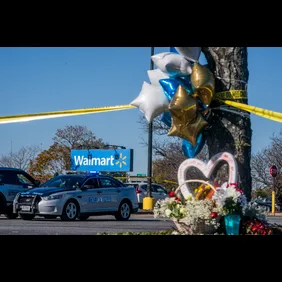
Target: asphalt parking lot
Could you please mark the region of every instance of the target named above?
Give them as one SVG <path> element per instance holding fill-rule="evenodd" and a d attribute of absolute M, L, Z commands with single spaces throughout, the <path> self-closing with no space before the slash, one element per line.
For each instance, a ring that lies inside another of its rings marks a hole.
<path fill-rule="evenodd" d="M 41 217 L 36 217 L 30 221 L 24 220 L 20 218 L 10 220 L 2 215 L 0 217 L 0 235 L 95 235 L 101 233 L 105 233 L 114 234 L 124 232 L 132 232 L 157 231 L 167 230 L 174 227 L 174 223 L 169 220 L 163 220 L 155 219 L 152 214 L 144 212 L 132 215 L 128 221 L 118 221 L 112 216 L 92 216 L 86 221 L 81 221 L 77 220 L 68 222 L 62 221 L 58 218 L 53 220 L 47 220 Z"/>

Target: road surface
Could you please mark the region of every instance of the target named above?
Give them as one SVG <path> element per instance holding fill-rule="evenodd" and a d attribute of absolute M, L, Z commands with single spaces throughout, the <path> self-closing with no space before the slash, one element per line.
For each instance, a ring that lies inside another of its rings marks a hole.
<path fill-rule="evenodd" d="M 24 220 L 20 218 L 10 220 L 1 215 L 0 218 L 0 235 L 94 235 L 98 233 L 109 233 L 132 232 L 154 231 L 158 231 L 171 229 L 174 225 L 173 221 L 154 219 L 153 214 L 135 214 L 127 221 L 118 221 L 112 216 L 92 216 L 86 221 L 81 221 L 77 220 L 72 222 L 66 222 L 62 221 L 58 218 L 53 220 L 47 220 L 41 217 L 36 217 L 30 221 Z"/>

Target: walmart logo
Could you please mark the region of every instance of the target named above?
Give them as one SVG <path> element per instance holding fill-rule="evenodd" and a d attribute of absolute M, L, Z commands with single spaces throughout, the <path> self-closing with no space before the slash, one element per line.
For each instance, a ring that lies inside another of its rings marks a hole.
<path fill-rule="evenodd" d="M 71 155 L 71 167 L 73 170 L 88 171 L 133 171 L 133 150 L 102 150 L 96 149 L 98 150 L 72 150 Z"/>
<path fill-rule="evenodd" d="M 119 155 L 119 159 L 118 162 L 117 160 L 115 164 L 119 166 L 120 168 L 124 167 L 122 166 L 127 164 L 125 161 L 127 157 L 125 155 L 124 158 L 121 152 Z"/>

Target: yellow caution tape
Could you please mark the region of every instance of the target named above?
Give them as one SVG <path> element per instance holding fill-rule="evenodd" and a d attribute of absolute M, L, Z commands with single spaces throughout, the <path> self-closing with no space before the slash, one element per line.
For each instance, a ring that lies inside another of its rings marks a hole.
<path fill-rule="evenodd" d="M 46 112 L 30 114 L 15 115 L 9 116 L 0 116 L 0 123 L 26 122 L 29 121 L 45 119 L 63 117 L 79 115 L 93 114 L 94 113 L 105 112 L 123 110 L 136 108 L 135 106 L 129 105 L 119 105 L 117 106 L 113 106 L 94 108 L 90 108 L 71 110 L 58 111 L 50 112 Z"/>
<path fill-rule="evenodd" d="M 243 90 L 231 90 L 227 91 L 215 93 L 215 98 L 219 99 L 228 100 L 245 99 L 247 99 L 247 91 Z"/>
<path fill-rule="evenodd" d="M 232 101 L 224 100 L 219 100 L 223 103 L 248 112 L 252 113 L 265 118 L 279 122 L 282 122 L 282 113 L 272 111 L 257 107 L 245 104 Z"/>

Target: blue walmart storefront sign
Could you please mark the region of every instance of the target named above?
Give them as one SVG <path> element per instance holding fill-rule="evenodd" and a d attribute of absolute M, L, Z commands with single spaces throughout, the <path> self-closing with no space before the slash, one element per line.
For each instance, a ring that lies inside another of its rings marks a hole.
<path fill-rule="evenodd" d="M 133 171 L 133 149 L 125 150 L 127 149 L 117 150 L 104 150 L 97 149 L 93 150 L 71 150 L 71 169 L 79 171 L 124 171 L 126 172 Z"/>

